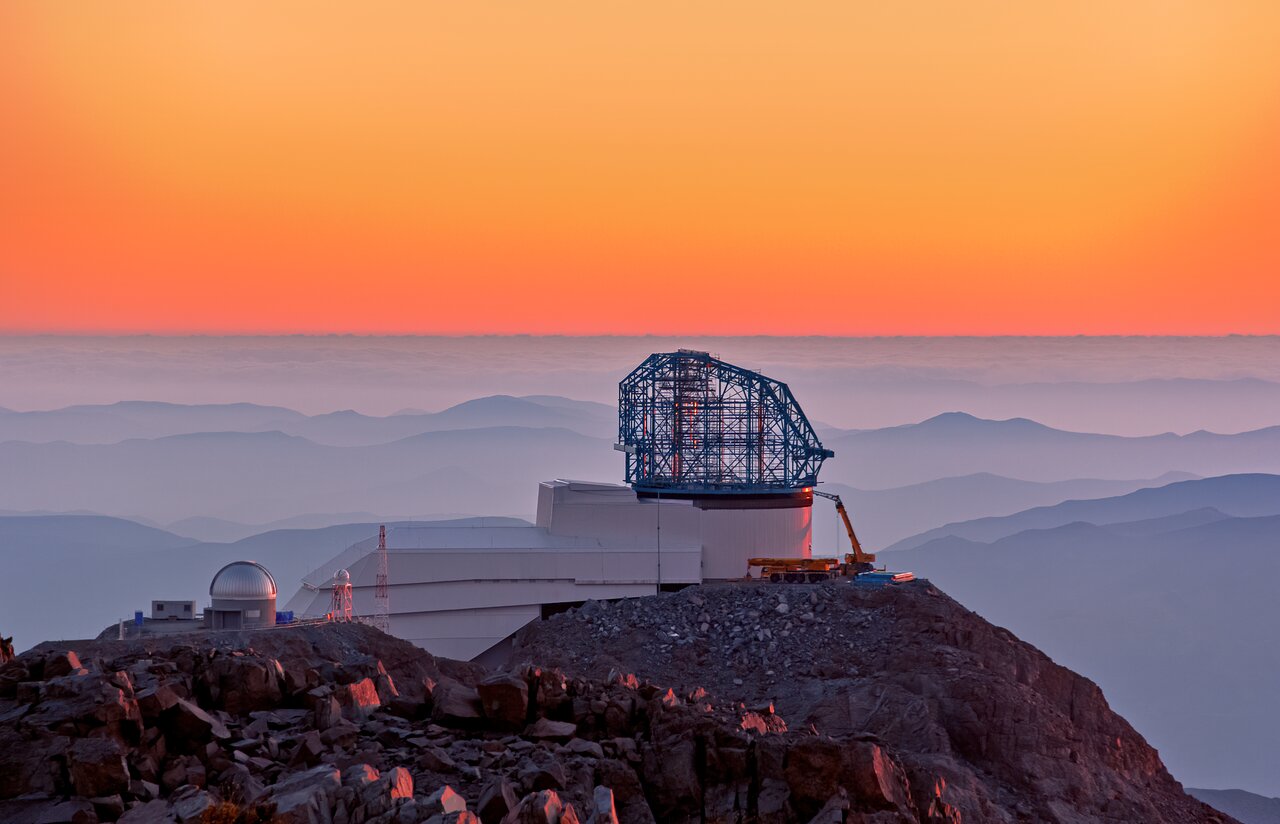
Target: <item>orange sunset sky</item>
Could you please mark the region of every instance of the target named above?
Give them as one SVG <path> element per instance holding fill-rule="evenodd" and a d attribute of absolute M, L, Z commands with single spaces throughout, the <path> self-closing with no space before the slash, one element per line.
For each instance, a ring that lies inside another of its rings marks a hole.
<path fill-rule="evenodd" d="M 716 333 L 871 334 L 1280 333 L 1280 1 L 1184 0 L 1141 2 L 548 2 L 57 2 L 9 0 L 0 5 L 0 332 Z"/>

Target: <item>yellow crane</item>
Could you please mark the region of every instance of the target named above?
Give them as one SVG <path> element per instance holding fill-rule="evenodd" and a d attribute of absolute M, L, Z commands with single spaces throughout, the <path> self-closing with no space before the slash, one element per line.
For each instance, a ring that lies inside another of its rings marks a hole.
<path fill-rule="evenodd" d="M 836 494 L 821 491 L 814 489 L 813 494 L 833 501 L 846 529 L 851 543 L 852 553 L 846 555 L 846 565 L 850 568 L 845 574 L 855 574 L 873 570 L 876 556 L 864 551 L 857 537 L 846 508 L 840 496 Z"/>
<path fill-rule="evenodd" d="M 813 494 L 832 500 L 846 528 L 853 552 L 845 554 L 843 563 L 833 558 L 783 558 L 765 557 L 748 559 L 748 569 L 758 569 L 759 578 L 776 583 L 815 583 L 841 576 L 854 576 L 860 573 L 873 571 L 876 556 L 864 551 L 857 537 L 846 508 L 839 495 L 813 490 Z"/>

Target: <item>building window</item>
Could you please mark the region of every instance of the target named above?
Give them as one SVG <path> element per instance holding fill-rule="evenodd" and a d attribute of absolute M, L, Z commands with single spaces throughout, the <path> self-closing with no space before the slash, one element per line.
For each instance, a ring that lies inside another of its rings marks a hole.
<path fill-rule="evenodd" d="M 183 608 L 184 613 L 190 614 L 192 611 L 192 606 L 189 604 L 185 604 Z"/>
<path fill-rule="evenodd" d="M 256 609 L 252 610 L 246 610 L 244 614 L 246 618 L 255 619 L 259 618 L 261 614 L 259 610 Z"/>
<path fill-rule="evenodd" d="M 156 612 L 163 612 L 165 609 L 165 605 L 162 601 L 156 604 Z"/>

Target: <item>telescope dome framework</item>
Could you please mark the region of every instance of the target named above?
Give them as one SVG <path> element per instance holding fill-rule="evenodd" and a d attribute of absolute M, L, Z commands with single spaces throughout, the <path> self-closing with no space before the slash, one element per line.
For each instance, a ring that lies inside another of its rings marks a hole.
<path fill-rule="evenodd" d="M 638 491 L 684 494 L 772 494 L 792 492 L 815 485 L 822 462 L 835 454 L 824 447 L 786 384 L 698 351 L 680 350 L 651 355 L 619 384 L 619 449 L 626 453 L 626 481 Z"/>

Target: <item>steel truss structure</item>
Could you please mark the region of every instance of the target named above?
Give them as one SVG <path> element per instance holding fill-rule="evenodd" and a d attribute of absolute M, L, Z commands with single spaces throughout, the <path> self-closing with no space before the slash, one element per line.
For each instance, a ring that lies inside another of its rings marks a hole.
<path fill-rule="evenodd" d="M 787 385 L 701 352 L 682 350 L 651 355 L 619 384 L 619 442 L 616 448 L 626 453 L 626 481 L 639 491 L 704 494 L 748 494 L 788 492 L 815 485 L 822 462 L 835 454 L 824 448 Z"/>
<path fill-rule="evenodd" d="M 389 567 L 387 550 L 385 525 L 380 525 L 379 531 L 378 554 L 378 568 L 375 581 L 375 611 L 372 624 L 383 632 L 389 632 Z"/>

